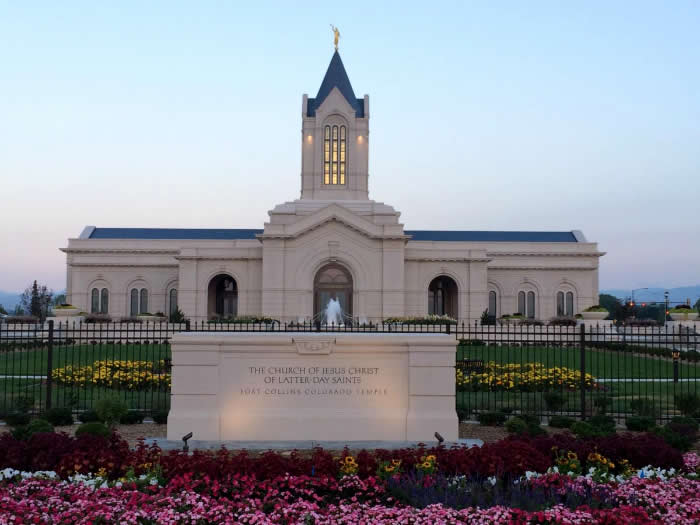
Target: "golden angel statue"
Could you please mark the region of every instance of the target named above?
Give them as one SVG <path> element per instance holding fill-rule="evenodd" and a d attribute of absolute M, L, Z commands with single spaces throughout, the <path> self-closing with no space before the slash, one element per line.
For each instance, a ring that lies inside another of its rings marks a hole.
<path fill-rule="evenodd" d="M 333 24 L 330 24 L 334 34 L 334 43 L 335 49 L 337 52 L 339 39 L 340 37 L 340 33 L 337 27 L 333 26 Z"/>

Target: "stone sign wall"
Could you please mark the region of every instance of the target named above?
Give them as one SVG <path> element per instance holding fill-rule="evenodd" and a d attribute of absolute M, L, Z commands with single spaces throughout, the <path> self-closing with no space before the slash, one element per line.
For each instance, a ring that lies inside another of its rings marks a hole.
<path fill-rule="evenodd" d="M 416 334 L 406 335 L 334 333 L 305 334 L 287 333 L 190 333 L 175 334 L 173 341 L 172 407 L 168 421 L 168 439 L 177 439 L 189 432 L 194 432 L 194 439 L 211 440 L 314 440 L 321 441 L 388 440 L 397 441 L 434 440 L 434 432 L 438 431 L 447 439 L 457 439 L 454 368 L 456 339 L 450 335 Z"/>

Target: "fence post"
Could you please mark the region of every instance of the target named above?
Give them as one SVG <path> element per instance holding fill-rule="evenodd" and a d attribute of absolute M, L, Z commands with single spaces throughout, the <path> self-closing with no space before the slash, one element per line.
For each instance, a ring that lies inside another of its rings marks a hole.
<path fill-rule="evenodd" d="M 585 344 L 585 323 L 580 324 L 579 350 L 580 352 L 580 383 L 581 397 L 580 401 L 581 407 L 581 420 L 586 420 L 586 383 L 585 379 L 586 373 Z"/>
<path fill-rule="evenodd" d="M 48 339 L 47 362 L 46 396 L 46 410 L 50 409 L 52 405 L 52 369 L 53 353 L 54 331 L 54 320 L 48 320 Z"/>
<path fill-rule="evenodd" d="M 188 333 L 190 330 L 190 319 L 186 319 L 185 322 L 185 329 Z"/>

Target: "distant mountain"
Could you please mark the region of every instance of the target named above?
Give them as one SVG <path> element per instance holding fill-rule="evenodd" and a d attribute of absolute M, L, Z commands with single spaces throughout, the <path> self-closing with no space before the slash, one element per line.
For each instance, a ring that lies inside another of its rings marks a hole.
<path fill-rule="evenodd" d="M 20 299 L 21 293 L 15 292 L 6 292 L 0 291 L 0 303 L 9 313 L 19 303 Z"/>
<path fill-rule="evenodd" d="M 649 288 L 646 290 L 634 290 L 634 296 L 635 302 L 664 302 L 664 292 L 669 291 L 669 300 L 671 304 L 684 303 L 689 299 L 692 306 L 700 297 L 700 284 L 693 286 L 689 286 L 665 289 L 663 288 Z M 608 289 L 606 290 L 601 290 L 600 293 L 610 294 L 622 300 L 632 297 L 632 289 Z"/>

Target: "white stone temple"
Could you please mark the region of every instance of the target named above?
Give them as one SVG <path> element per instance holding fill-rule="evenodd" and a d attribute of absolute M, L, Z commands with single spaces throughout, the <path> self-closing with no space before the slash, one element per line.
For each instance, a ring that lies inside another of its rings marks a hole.
<path fill-rule="evenodd" d="M 573 315 L 598 302 L 598 270 L 601 251 L 579 231 L 528 232 L 524 231 L 407 230 L 400 221 L 400 213 L 390 205 L 371 200 L 368 186 L 369 127 L 370 107 L 368 95 L 357 99 L 337 49 L 315 98 L 302 95 L 301 197 L 275 206 L 261 229 L 176 229 L 87 227 L 63 249 L 67 256 L 67 301 L 87 312 L 106 313 L 115 319 L 143 314 L 181 310 L 189 319 L 198 320 L 260 314 L 285 321 L 311 320 L 320 316 L 331 298 L 337 299 L 346 318 L 377 320 L 397 316 L 447 315 L 463 321 L 478 320 L 486 309 L 494 317 L 518 312 L 528 317 L 545 320 L 558 315 Z"/>

